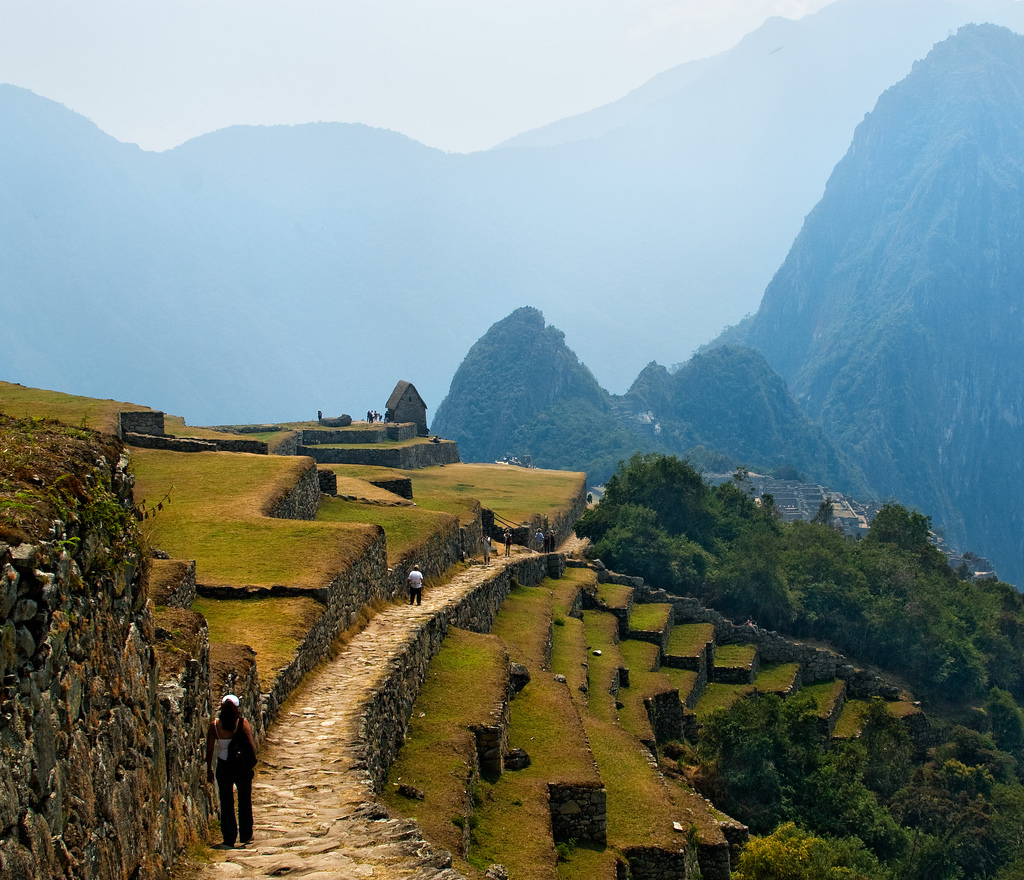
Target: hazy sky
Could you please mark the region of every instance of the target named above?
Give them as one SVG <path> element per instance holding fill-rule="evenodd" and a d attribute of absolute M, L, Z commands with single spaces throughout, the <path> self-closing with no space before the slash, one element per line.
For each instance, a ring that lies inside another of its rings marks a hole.
<path fill-rule="evenodd" d="M 796 19 L 827 4 L 827 0 L 286 0 L 0 0 L 0 79 L 64 103 L 117 138 L 162 150 L 202 133 L 238 123 L 359 122 L 400 131 L 431 146 L 459 152 L 487 148 L 513 135 L 617 99 L 664 69 L 727 49 L 773 14 Z"/>

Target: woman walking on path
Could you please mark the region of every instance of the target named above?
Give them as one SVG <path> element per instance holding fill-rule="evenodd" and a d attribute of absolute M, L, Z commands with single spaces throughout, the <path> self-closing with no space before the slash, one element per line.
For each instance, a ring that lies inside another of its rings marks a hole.
<path fill-rule="evenodd" d="M 207 780 L 211 783 L 216 779 L 219 795 L 223 848 L 233 848 L 238 836 L 243 845 L 247 844 L 253 837 L 253 821 L 251 792 L 256 749 L 251 728 L 247 720 L 241 717 L 238 697 L 230 693 L 223 698 L 218 718 L 212 721 L 208 730 L 206 756 L 208 769 Z M 236 822 L 234 795 L 235 787 L 238 792 L 238 813 Z M 216 773 L 213 764 L 214 753 L 217 757 Z"/>

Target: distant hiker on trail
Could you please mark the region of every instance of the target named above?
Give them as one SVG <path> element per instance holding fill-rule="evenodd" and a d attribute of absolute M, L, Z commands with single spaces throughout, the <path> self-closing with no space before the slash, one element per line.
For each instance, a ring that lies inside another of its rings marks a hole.
<path fill-rule="evenodd" d="M 320 410 L 318 410 L 318 422 L 321 421 L 322 421 L 323 417 L 322 411 Z"/>
<path fill-rule="evenodd" d="M 535 543 L 537 552 L 542 552 L 544 545 L 544 534 L 539 528 L 535 535 Z"/>
<path fill-rule="evenodd" d="M 483 544 L 483 552 L 485 565 L 490 565 L 491 544 L 491 540 L 490 536 L 485 536 Z"/>
<path fill-rule="evenodd" d="M 553 531 L 549 529 L 546 534 L 545 539 L 545 546 L 547 552 L 554 552 L 555 548 L 555 537 Z"/>
<path fill-rule="evenodd" d="M 253 819 L 251 794 L 256 756 L 256 747 L 250 725 L 240 714 L 238 697 L 229 693 L 223 698 L 218 718 L 212 721 L 209 726 L 206 745 L 207 781 L 211 783 L 216 779 L 219 796 L 221 829 L 223 841 L 219 848 L 233 848 L 237 837 L 243 846 L 251 841 L 253 834 Z M 236 821 L 233 788 L 238 790 L 238 812 Z M 214 753 L 217 757 L 216 773 L 213 764 Z"/>
<path fill-rule="evenodd" d="M 504 543 L 505 549 L 504 556 L 509 558 L 512 544 L 512 532 L 507 526 L 504 531 Z"/>
<path fill-rule="evenodd" d="M 409 604 L 412 605 L 415 598 L 415 604 L 421 605 L 423 589 L 423 576 L 418 565 L 414 565 L 409 573 L 407 580 L 409 591 Z"/>

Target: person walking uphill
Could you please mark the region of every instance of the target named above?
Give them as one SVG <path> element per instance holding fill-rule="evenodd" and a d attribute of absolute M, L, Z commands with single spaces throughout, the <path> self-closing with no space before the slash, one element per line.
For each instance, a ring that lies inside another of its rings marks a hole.
<path fill-rule="evenodd" d="M 407 580 L 409 591 L 409 604 L 412 605 L 415 598 L 415 604 L 421 605 L 423 589 L 423 577 L 418 565 L 414 565 L 409 573 Z"/>
<path fill-rule="evenodd" d="M 256 756 L 256 747 L 250 724 L 240 714 L 238 697 L 230 693 L 223 698 L 218 718 L 212 721 L 208 729 L 206 753 L 208 782 L 212 783 L 216 778 L 219 796 L 223 847 L 233 848 L 237 836 L 243 845 L 247 844 L 253 837 L 253 819 L 251 793 Z M 238 793 L 238 810 L 236 822 L 234 798 L 235 787 Z M 216 772 L 214 771 L 213 758 L 216 753 L 217 759 Z"/>

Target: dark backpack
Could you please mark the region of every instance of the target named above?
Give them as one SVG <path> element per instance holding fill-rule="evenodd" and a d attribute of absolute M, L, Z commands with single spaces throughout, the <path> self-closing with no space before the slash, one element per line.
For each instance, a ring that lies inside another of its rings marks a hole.
<path fill-rule="evenodd" d="M 249 773 L 256 767 L 257 759 L 248 738 L 243 729 L 243 718 L 239 716 L 235 733 L 228 746 L 228 765 L 233 773 Z"/>

